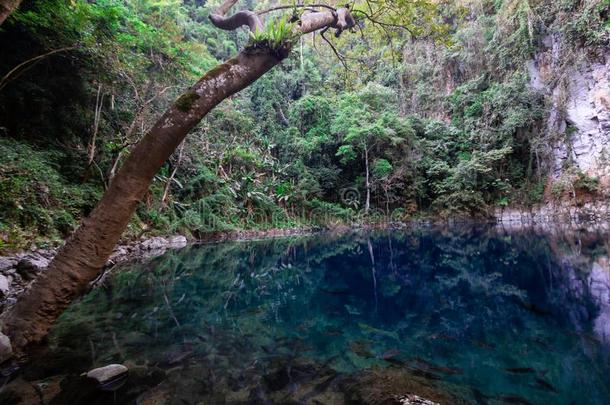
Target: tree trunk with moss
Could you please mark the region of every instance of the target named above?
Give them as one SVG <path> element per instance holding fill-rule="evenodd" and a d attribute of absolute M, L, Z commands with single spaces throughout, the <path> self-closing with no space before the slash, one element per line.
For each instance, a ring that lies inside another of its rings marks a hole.
<path fill-rule="evenodd" d="M 245 88 L 276 65 L 290 53 L 291 43 L 288 38 L 272 50 L 268 43 L 251 44 L 236 56 L 211 70 L 181 96 L 172 105 L 132 151 L 96 207 L 69 239 L 50 264 L 48 268 L 2 322 L 4 331 L 11 339 L 14 348 L 21 355 L 27 345 L 41 341 L 54 322 L 73 299 L 77 298 L 100 273 L 141 200 L 148 190 L 154 176 L 183 140 L 190 130 L 201 121 L 209 111 L 225 99 Z M 353 26 L 353 20 L 346 8 L 335 11 L 305 13 L 290 34 L 294 37 L 328 27 L 333 27 L 340 31 Z M 241 11 L 230 17 L 224 17 L 237 0 L 226 0 L 210 18 L 214 25 L 223 29 L 233 30 L 245 24 L 254 32 L 259 32 L 263 27 L 257 15 L 250 11 Z"/>

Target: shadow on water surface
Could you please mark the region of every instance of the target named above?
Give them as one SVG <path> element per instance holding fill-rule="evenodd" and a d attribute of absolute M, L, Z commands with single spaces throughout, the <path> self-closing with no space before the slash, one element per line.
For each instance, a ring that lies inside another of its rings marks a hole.
<path fill-rule="evenodd" d="M 441 403 L 514 404 L 610 404 L 610 270 L 608 236 L 591 232 L 556 235 L 528 232 L 504 232 L 493 228 L 469 227 L 389 231 L 195 246 L 115 273 L 105 284 L 71 306 L 56 325 L 45 348 L 4 388 L 1 399 L 17 403 L 40 394 L 50 403 L 279 403 L 397 403 L 399 396 L 412 393 Z M 81 372 L 111 363 L 123 363 L 130 368 L 128 382 L 116 392 L 101 392 L 83 382 Z"/>

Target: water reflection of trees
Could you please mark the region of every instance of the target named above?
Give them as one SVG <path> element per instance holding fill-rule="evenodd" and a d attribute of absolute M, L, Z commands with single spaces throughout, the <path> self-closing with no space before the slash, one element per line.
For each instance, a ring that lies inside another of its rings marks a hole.
<path fill-rule="evenodd" d="M 137 364 L 166 363 L 191 352 L 205 357 L 213 365 L 225 370 L 242 370 L 246 367 L 266 367 L 274 358 L 305 353 L 323 362 L 334 356 L 333 367 L 344 371 L 384 364 L 383 353 L 395 347 L 415 353 L 427 353 L 428 360 L 449 359 L 452 366 L 466 368 L 476 355 L 489 366 L 503 364 L 525 352 L 533 364 L 559 362 L 560 358 L 548 350 L 551 345 L 560 345 L 563 361 L 581 365 L 583 352 L 569 337 L 559 341 L 554 328 L 572 329 L 585 339 L 607 339 L 610 295 L 607 239 L 593 234 L 539 235 L 470 227 L 455 229 L 428 229 L 318 236 L 306 238 L 196 246 L 117 273 L 102 287 L 71 307 L 54 330 L 51 342 L 67 351 L 88 352 L 94 364 L 129 359 Z M 557 365 L 555 380 L 572 378 Z M 467 346 L 462 353 L 455 350 L 457 345 Z M 499 346 L 502 350 L 488 351 Z"/>
<path fill-rule="evenodd" d="M 311 307 L 318 300 L 345 299 L 353 310 L 374 319 L 394 318 L 374 315 L 375 298 L 378 294 L 383 310 L 398 312 L 407 307 L 410 312 L 433 314 L 433 318 L 447 323 L 447 332 L 468 330 L 470 322 L 479 323 L 483 320 L 491 327 L 497 327 L 510 319 L 515 301 L 530 312 L 566 314 L 575 328 L 584 328 L 602 309 L 608 284 L 608 244 L 598 235 L 575 234 L 551 237 L 504 233 L 493 229 L 470 228 L 408 231 L 388 234 L 328 236 L 293 240 L 285 239 L 246 243 L 232 243 L 200 246 L 169 254 L 150 263 L 117 273 L 104 288 L 91 293 L 65 315 L 59 329 L 83 318 L 90 320 L 100 314 L 115 314 L 110 328 L 137 330 L 179 329 L 222 321 L 235 324 L 244 314 L 257 313 L 256 319 L 270 317 L 279 322 L 281 309 L 298 299 L 299 307 Z M 341 297 L 341 289 L 355 288 L 358 292 Z M 471 319 L 452 316 L 464 313 L 477 315 Z"/>

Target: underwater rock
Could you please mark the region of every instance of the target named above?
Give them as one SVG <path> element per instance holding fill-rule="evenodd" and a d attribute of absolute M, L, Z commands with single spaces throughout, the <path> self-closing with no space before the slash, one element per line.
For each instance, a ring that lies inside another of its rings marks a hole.
<path fill-rule="evenodd" d="M 393 349 L 391 349 L 384 352 L 381 356 L 382 359 L 387 360 L 393 359 L 400 355 L 401 353 L 401 351 L 395 348 Z"/>
<path fill-rule="evenodd" d="M 516 367 L 514 368 L 506 368 L 505 371 L 509 372 L 507 373 L 520 374 L 525 374 L 530 373 L 532 374 L 536 372 L 536 370 L 532 368 L 528 367 Z"/>
<path fill-rule="evenodd" d="M 440 373 L 450 375 L 456 375 L 461 374 L 464 372 L 458 368 L 439 365 L 430 362 L 423 359 L 419 357 L 415 357 L 412 361 L 413 366 L 418 370 L 431 373 Z"/>
<path fill-rule="evenodd" d="M 448 392 L 435 381 L 417 375 L 408 369 L 391 367 L 386 369 L 362 371 L 347 378 L 340 383 L 341 389 L 345 395 L 346 403 L 371 404 L 457 404 L 464 403 Z M 431 402 L 401 402 L 403 398 L 424 399 Z"/>
<path fill-rule="evenodd" d="M 410 394 L 402 397 L 397 398 L 398 402 L 402 405 L 440 405 L 439 403 L 435 402 L 419 397 L 420 396 Z"/>
<path fill-rule="evenodd" d="M 31 280 L 35 278 L 38 273 L 48 267 L 50 260 L 36 253 L 28 254 L 19 260 L 17 267 L 17 272 L 26 280 Z"/>
<path fill-rule="evenodd" d="M 141 394 L 136 400 L 136 404 L 141 405 L 156 405 L 161 404 L 170 403 L 172 398 L 168 387 L 155 387 Z"/>
<path fill-rule="evenodd" d="M 187 347 L 174 347 L 169 350 L 165 355 L 163 360 L 161 361 L 161 365 L 166 367 L 170 367 L 175 366 L 183 362 L 194 354 L 194 349 Z"/>
<path fill-rule="evenodd" d="M 264 385 L 267 390 L 271 392 L 283 390 L 291 384 L 301 384 L 322 375 L 328 374 L 329 371 L 323 366 L 305 359 L 295 359 L 293 362 L 280 362 L 279 367 L 267 374 L 263 376 Z"/>
<path fill-rule="evenodd" d="M 362 358 L 369 359 L 374 357 L 370 350 L 370 343 L 366 341 L 356 341 L 350 343 L 349 346 L 352 352 L 356 354 L 358 356 Z"/>
<path fill-rule="evenodd" d="M 105 390 L 113 391 L 121 387 L 126 380 L 128 373 L 128 368 L 120 364 L 111 364 L 106 366 L 94 369 L 87 372 L 86 376 L 97 381 L 100 389 Z"/>
<path fill-rule="evenodd" d="M 7 360 L 11 358 L 13 354 L 13 352 L 10 340 L 7 336 L 0 332 L 0 363 L 2 363 Z"/>

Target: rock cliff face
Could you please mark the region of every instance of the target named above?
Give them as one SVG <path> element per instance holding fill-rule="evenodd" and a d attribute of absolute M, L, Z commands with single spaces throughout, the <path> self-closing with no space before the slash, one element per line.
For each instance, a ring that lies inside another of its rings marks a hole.
<path fill-rule="evenodd" d="M 550 142 L 551 166 L 552 179 L 558 179 L 566 174 L 566 169 L 571 167 L 589 176 L 598 178 L 602 187 L 607 189 L 610 182 L 610 52 L 591 57 L 584 48 L 577 56 L 563 49 L 561 36 L 557 35 L 549 35 L 543 41 L 540 50 L 528 64 L 528 68 L 532 86 L 547 95 L 550 105 L 546 126 Z"/>

